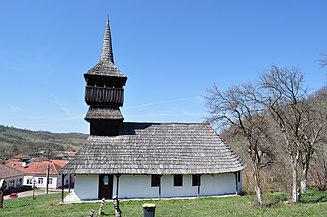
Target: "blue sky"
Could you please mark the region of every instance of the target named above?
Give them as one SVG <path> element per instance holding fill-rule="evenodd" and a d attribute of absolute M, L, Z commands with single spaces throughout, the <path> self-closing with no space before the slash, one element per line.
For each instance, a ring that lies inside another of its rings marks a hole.
<path fill-rule="evenodd" d="M 318 61 L 321 53 L 327 52 L 326 41 L 327 1 L 281 0 L 268 1 L 256 0 L 243 1 L 239 0 L 167 0 L 163 1 L 143 0 L 103 0 L 89 1 L 83 0 L 55 1 L 33 0 L 13 0 L 0 2 L 0 124 L 35 130 L 46 130 L 54 132 L 89 132 L 88 124 L 84 119 L 87 109 L 84 99 L 85 80 L 82 75 L 99 62 L 106 19 L 109 13 L 112 35 L 115 64 L 128 78 L 125 90 L 125 101 L 122 111 L 126 121 L 155 122 L 201 122 L 206 114 L 206 107 L 201 96 L 215 83 L 222 89 L 257 79 L 259 73 L 273 65 L 290 67 L 296 66 L 302 69 L 309 87 L 313 90 L 322 87 L 326 82 L 326 69 L 320 69 Z"/>

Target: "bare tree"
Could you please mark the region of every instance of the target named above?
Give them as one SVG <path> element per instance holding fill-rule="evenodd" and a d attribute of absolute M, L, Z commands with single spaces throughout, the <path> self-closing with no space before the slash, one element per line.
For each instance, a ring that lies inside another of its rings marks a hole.
<path fill-rule="evenodd" d="M 307 188 L 308 172 L 312 156 L 315 150 L 315 146 L 320 143 L 325 139 L 325 133 L 324 131 L 326 127 L 327 123 L 327 111 L 326 104 L 322 100 L 318 98 L 312 97 L 312 98 L 303 102 L 306 106 L 306 109 L 304 110 L 303 121 L 299 129 L 299 140 L 301 144 L 301 163 L 302 167 L 301 186 L 301 193 L 305 193 Z"/>
<path fill-rule="evenodd" d="M 268 128 L 267 123 L 265 120 L 265 107 L 260 102 L 258 93 L 256 87 L 251 84 L 247 84 L 239 87 L 231 87 L 224 91 L 219 90 L 216 85 L 207 90 L 205 97 L 206 103 L 209 110 L 209 116 L 207 119 L 208 122 L 224 129 L 231 127 L 237 129 L 246 140 L 246 144 L 247 152 L 252 162 L 253 175 L 257 202 L 260 207 L 263 205 L 260 175 L 260 169 L 272 163 L 273 156 L 269 148 L 268 142 L 269 138 L 267 132 Z"/>
<path fill-rule="evenodd" d="M 317 143 L 314 148 L 314 152 L 312 161 L 312 166 L 310 165 L 311 170 L 309 174 L 311 175 L 312 183 L 314 186 L 321 190 L 326 190 L 327 188 L 327 144 L 327 129 L 326 125 L 327 117 L 326 119 L 327 113 L 327 86 L 324 86 L 319 90 L 314 93 L 310 100 L 315 106 L 315 108 L 318 114 L 318 118 L 320 119 L 319 123 L 315 125 L 316 129 L 320 125 L 324 126 L 320 133 Z"/>
<path fill-rule="evenodd" d="M 316 148 L 315 146 L 316 151 L 315 151 L 313 160 L 312 165 L 310 168 L 312 168 L 310 172 L 311 178 L 313 182 L 312 184 L 320 190 L 326 190 L 327 188 L 327 155 L 326 138 L 324 139 L 326 140 L 321 143 L 317 144 Z M 325 134 L 326 136 L 326 131 Z"/>
<path fill-rule="evenodd" d="M 264 95 L 264 100 L 262 101 L 266 106 L 272 117 L 278 125 L 283 138 L 283 142 L 287 149 L 290 159 L 292 171 L 292 202 L 299 202 L 298 183 L 298 165 L 301 155 L 301 136 L 302 138 L 301 129 L 305 121 L 304 116 L 306 109 L 303 102 L 307 94 L 307 90 L 304 86 L 304 74 L 297 68 L 293 68 L 289 69 L 285 68 L 279 68 L 275 66 L 272 66 L 271 70 L 263 74 L 260 79 L 261 91 Z"/>

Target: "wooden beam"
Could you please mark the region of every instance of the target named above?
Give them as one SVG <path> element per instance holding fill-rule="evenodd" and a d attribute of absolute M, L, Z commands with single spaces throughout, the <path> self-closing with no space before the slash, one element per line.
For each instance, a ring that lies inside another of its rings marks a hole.
<path fill-rule="evenodd" d="M 71 173 L 68 173 L 69 175 L 68 179 L 69 177 L 69 188 L 68 192 L 70 193 L 71 189 Z"/>
<path fill-rule="evenodd" d="M 235 178 L 235 185 L 236 195 L 238 195 L 238 172 L 234 172 Z"/>
<path fill-rule="evenodd" d="M 47 167 L 46 178 L 46 183 L 45 194 L 48 194 L 49 184 L 49 178 L 50 166 L 48 163 Z"/>
<path fill-rule="evenodd" d="M 162 191 L 161 186 L 161 179 L 162 175 L 159 175 L 159 201 L 161 198 L 161 189 Z"/>
<path fill-rule="evenodd" d="M 64 179 L 67 174 L 62 174 L 61 185 L 62 190 L 61 193 L 61 201 L 63 204 L 64 200 Z"/>
<path fill-rule="evenodd" d="M 119 196 L 118 197 L 119 189 L 118 191 L 119 188 L 119 177 L 122 175 L 118 174 L 115 174 L 117 180 L 116 183 L 116 197 L 118 200 Z"/>

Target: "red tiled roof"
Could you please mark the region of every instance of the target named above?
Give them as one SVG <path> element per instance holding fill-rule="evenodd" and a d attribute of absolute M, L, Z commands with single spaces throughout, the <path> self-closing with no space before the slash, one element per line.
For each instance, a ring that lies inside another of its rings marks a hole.
<path fill-rule="evenodd" d="M 68 162 L 67 160 L 52 160 L 52 162 L 60 167 L 60 169 L 64 167 Z"/>
<path fill-rule="evenodd" d="M 13 162 L 7 162 L 7 165 L 20 171 L 29 174 L 46 174 L 47 172 L 47 168 L 48 164 L 50 168 L 49 174 L 56 175 L 62 168 L 62 167 L 68 163 L 68 161 L 64 160 L 53 160 L 56 162 L 51 161 L 31 162 L 25 165 L 27 166 L 23 167 L 23 162 L 17 162 L 11 161 Z"/>

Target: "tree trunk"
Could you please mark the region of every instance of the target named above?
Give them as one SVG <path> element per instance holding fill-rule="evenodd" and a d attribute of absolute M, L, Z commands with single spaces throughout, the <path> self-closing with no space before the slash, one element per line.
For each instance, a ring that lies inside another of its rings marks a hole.
<path fill-rule="evenodd" d="M 307 188 L 307 179 L 302 177 L 301 182 L 301 194 L 304 194 L 306 192 Z"/>
<path fill-rule="evenodd" d="M 259 186 L 255 186 L 256 196 L 257 198 L 257 202 L 260 208 L 261 208 L 263 204 L 262 199 L 262 195 L 261 188 Z"/>
<path fill-rule="evenodd" d="M 303 163 L 302 173 L 301 182 L 301 192 L 302 194 L 306 192 L 307 188 L 307 183 L 308 169 L 309 165 L 308 162 L 304 162 L 306 163 Z"/>
<path fill-rule="evenodd" d="M 260 183 L 260 177 L 258 168 L 255 167 L 257 166 L 253 166 L 254 174 L 254 180 L 256 196 L 257 202 L 260 208 L 261 208 L 263 204 L 262 197 L 262 193 Z"/>
<path fill-rule="evenodd" d="M 298 160 L 296 156 L 295 158 L 292 154 L 291 156 L 291 160 L 292 172 L 292 202 L 295 203 L 299 201 L 298 189 L 297 178 L 298 174 L 297 173 L 297 166 Z"/>
<path fill-rule="evenodd" d="M 307 188 L 307 180 L 309 167 L 312 153 L 312 149 L 313 145 L 309 145 L 307 149 L 306 148 L 306 153 L 304 155 L 302 159 L 302 169 L 301 186 L 301 193 L 305 193 Z"/>

